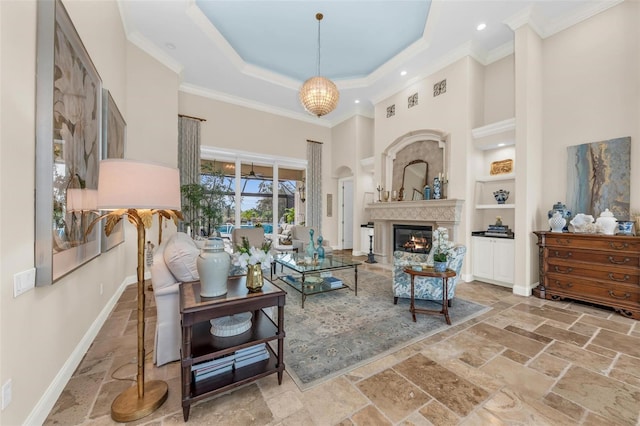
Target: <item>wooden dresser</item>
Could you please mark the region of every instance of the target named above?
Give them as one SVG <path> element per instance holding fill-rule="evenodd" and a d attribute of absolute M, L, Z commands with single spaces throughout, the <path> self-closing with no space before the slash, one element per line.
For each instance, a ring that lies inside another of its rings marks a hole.
<path fill-rule="evenodd" d="M 532 291 L 537 297 L 555 300 L 567 298 L 590 302 L 611 307 L 623 315 L 640 320 L 640 237 L 593 234 L 558 233 L 539 231 L 534 233 L 538 236 L 540 284 Z"/>

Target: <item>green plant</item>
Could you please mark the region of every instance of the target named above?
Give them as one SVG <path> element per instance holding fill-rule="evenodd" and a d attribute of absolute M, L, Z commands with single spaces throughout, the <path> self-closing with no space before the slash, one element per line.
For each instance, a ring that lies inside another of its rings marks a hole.
<path fill-rule="evenodd" d="M 287 223 L 291 224 L 295 222 L 295 210 L 292 206 L 291 208 L 287 208 L 285 211 L 284 216 L 286 223 Z"/>
<path fill-rule="evenodd" d="M 201 183 L 188 184 L 181 186 L 182 201 L 182 212 L 184 216 L 184 226 L 191 226 L 194 230 L 204 229 L 205 233 L 208 235 L 215 231 L 217 226 L 223 222 L 224 218 L 224 213 L 228 206 L 226 198 L 231 189 L 222 173 L 214 171 L 202 176 Z"/>
<path fill-rule="evenodd" d="M 455 252 L 453 248 L 453 243 L 449 241 L 448 230 L 443 227 L 438 227 L 433 233 L 434 257 L 433 255 L 434 262 L 447 262 L 449 257 L 454 256 Z"/>

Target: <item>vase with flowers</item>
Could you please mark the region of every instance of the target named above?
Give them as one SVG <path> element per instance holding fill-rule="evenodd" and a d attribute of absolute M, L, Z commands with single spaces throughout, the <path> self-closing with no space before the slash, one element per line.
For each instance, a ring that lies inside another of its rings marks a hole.
<path fill-rule="evenodd" d="M 448 229 L 439 226 L 433 233 L 433 249 L 434 271 L 439 272 L 443 272 L 446 270 L 449 260 L 455 255 L 454 244 L 449 241 Z"/>
<path fill-rule="evenodd" d="M 247 269 L 246 285 L 250 292 L 255 292 L 260 291 L 263 285 L 263 273 L 262 271 L 263 265 L 270 267 L 273 260 L 271 252 L 271 241 L 265 240 L 259 248 L 251 246 L 247 238 L 243 236 L 241 245 L 237 245 L 233 258 L 233 264 Z"/>

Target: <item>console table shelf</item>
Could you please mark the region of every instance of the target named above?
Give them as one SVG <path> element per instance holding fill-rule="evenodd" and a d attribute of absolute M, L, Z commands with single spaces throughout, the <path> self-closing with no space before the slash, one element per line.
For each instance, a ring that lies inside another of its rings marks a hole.
<path fill-rule="evenodd" d="M 611 307 L 626 317 L 640 319 L 640 237 L 611 235 L 540 232 L 535 232 L 538 238 L 540 284 L 532 291 L 537 297 L 555 300 L 566 298 L 580 300 Z"/>
<path fill-rule="evenodd" d="M 184 421 L 188 420 L 191 405 L 195 402 L 230 390 L 274 373 L 278 373 L 278 383 L 281 384 L 285 367 L 284 362 L 284 309 L 286 293 L 265 278 L 261 292 L 249 293 L 246 287 L 246 277 L 230 277 L 228 281 L 228 292 L 223 296 L 212 298 L 200 298 L 200 282 L 189 282 L 180 284 L 180 306 L 182 329 L 181 363 L 182 381 L 182 404 Z M 238 368 L 234 367 L 229 371 L 198 381 L 194 380 L 192 369 L 194 365 L 228 355 L 242 349 L 264 343 L 269 358 Z M 242 313 L 252 311 L 252 324 L 250 329 L 236 336 L 220 337 L 211 334 L 211 319 Z M 277 318 L 275 322 L 265 313 L 265 309 L 269 309 L 277 305 Z M 275 343 L 276 348 L 271 347 Z"/>

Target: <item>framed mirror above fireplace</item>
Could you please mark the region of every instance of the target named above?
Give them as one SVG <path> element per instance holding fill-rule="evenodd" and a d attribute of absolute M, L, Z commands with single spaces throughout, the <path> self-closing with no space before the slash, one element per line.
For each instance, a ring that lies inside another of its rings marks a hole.
<path fill-rule="evenodd" d="M 422 197 L 423 189 L 427 183 L 429 164 L 423 160 L 413 160 L 404 167 L 403 173 L 402 184 L 399 192 L 398 199 L 399 201 L 416 199 L 414 197 L 414 192 L 420 194 L 420 200 Z"/>

